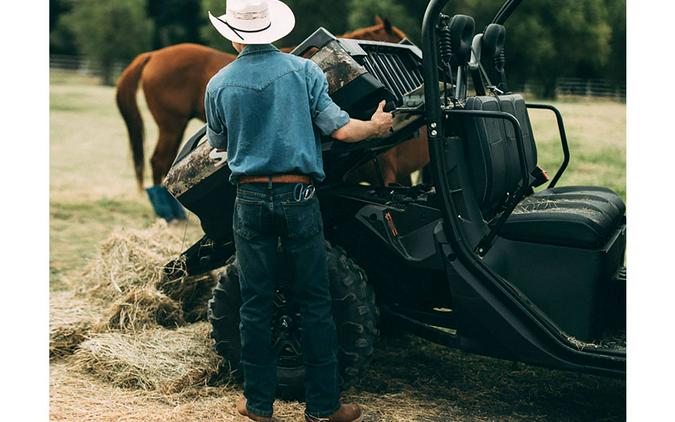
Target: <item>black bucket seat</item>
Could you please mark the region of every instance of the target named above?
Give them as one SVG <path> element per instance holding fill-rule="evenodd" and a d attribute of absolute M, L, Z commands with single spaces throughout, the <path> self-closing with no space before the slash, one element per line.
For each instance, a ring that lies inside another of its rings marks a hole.
<path fill-rule="evenodd" d="M 531 194 L 521 201 L 502 227 L 499 235 L 511 239 L 584 248 L 599 248 L 623 221 L 626 207 L 622 199 L 613 190 L 603 187 L 581 186 L 568 186 L 547 189 Z M 510 123 L 502 119 L 470 117 L 463 120 L 463 131 L 466 141 L 467 156 L 475 193 L 484 218 L 489 221 L 499 212 L 507 199 L 517 191 L 521 182 L 520 163 L 514 130 Z M 522 129 L 528 171 L 531 175 L 537 165 L 537 150 L 525 102 L 521 95 L 467 97 L 465 110 L 500 111 L 514 115 L 518 120 Z"/>

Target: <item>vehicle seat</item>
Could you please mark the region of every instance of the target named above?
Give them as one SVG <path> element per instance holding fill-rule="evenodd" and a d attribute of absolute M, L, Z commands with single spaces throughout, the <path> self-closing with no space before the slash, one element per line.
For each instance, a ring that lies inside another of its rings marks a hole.
<path fill-rule="evenodd" d="M 593 249 L 601 248 L 623 221 L 625 206 L 623 202 L 611 189 L 599 187 L 570 186 L 548 189 L 531 195 L 519 203 L 500 231 L 501 236 L 509 239 L 540 243 L 547 243 L 580 248 Z"/>
<path fill-rule="evenodd" d="M 520 161 L 518 155 L 515 132 L 510 124 L 500 119 L 490 118 L 469 118 L 464 121 L 464 133 L 467 138 L 467 148 L 470 171 L 479 205 L 488 219 L 494 215 L 507 197 L 515 192 L 521 179 Z M 514 115 L 521 124 L 523 134 L 528 171 L 531 173 L 536 167 L 537 161 L 537 153 L 530 122 L 522 95 L 503 95 L 498 98 L 491 96 L 469 97 L 466 101 L 465 109 L 470 110 L 493 111 L 503 111 Z"/>
<path fill-rule="evenodd" d="M 464 159 L 461 179 L 469 179 L 458 191 L 473 195 L 476 203 L 469 212 L 470 218 L 461 220 L 466 225 L 478 225 L 466 234 L 485 233 L 513 202 L 513 194 L 520 191 L 524 181 L 528 193 L 508 216 L 487 249 L 476 249 L 482 256 L 484 264 L 517 289 L 567 335 L 585 341 L 597 340 L 607 328 L 619 326 L 624 311 L 615 298 L 625 297 L 625 283 L 616 282 L 615 274 L 622 272 L 625 251 L 625 204 L 616 193 L 606 188 L 582 186 L 556 187 L 533 193 L 533 172 L 537 164 L 537 149 L 525 102 L 520 95 L 487 96 L 480 94 L 466 99 L 464 109 L 506 112 L 516 117 L 522 130 L 525 162 L 521 161 L 515 131 L 510 122 L 503 119 L 470 117 L 465 114 L 450 122 L 462 139 Z M 509 90 L 505 84 L 503 44 L 506 30 L 500 25 L 492 24 L 485 31 L 480 54 L 476 55 L 489 77 L 482 80 L 481 72 L 473 72 L 476 90 L 479 94 L 482 86 L 496 92 Z M 476 211 L 480 212 L 482 219 L 477 218 Z M 523 181 L 523 173 L 530 176 Z"/>
<path fill-rule="evenodd" d="M 624 220 L 625 204 L 617 194 L 608 188 L 584 186 L 569 186 L 543 190 L 528 196 L 521 201 L 503 226 L 499 235 L 514 240 L 590 249 L 601 248 Z M 490 221 L 501 209 L 509 196 L 516 192 L 521 181 L 520 164 L 517 149 L 517 141 L 512 125 L 503 119 L 470 117 L 464 120 L 462 129 L 466 142 L 467 157 L 475 194 L 485 220 Z M 467 98 L 465 108 L 469 110 L 502 111 L 514 115 L 521 125 L 528 171 L 531 175 L 537 164 L 537 150 L 525 102 L 521 95 L 481 96 Z"/>

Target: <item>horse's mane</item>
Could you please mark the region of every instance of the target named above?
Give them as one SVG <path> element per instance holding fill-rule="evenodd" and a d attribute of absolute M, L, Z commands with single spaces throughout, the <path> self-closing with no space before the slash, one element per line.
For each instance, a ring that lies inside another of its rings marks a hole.
<path fill-rule="evenodd" d="M 365 34 L 370 34 L 379 30 L 386 30 L 387 23 L 386 23 L 380 19 L 380 21 L 374 25 L 368 27 L 362 28 L 343 34 L 341 37 L 346 38 L 353 38 L 357 39 L 362 38 Z M 407 35 L 397 27 L 393 25 L 389 24 L 391 31 L 391 33 L 402 39 L 407 38 Z"/>
<path fill-rule="evenodd" d="M 339 35 L 338 36 L 339 38 L 360 39 L 371 39 L 367 37 L 381 30 L 387 31 L 387 27 L 389 27 L 389 33 L 403 39 L 407 38 L 406 34 L 398 28 L 390 23 L 376 16 L 376 24 Z M 284 47 L 279 49 L 286 53 L 290 53 L 295 47 Z"/>

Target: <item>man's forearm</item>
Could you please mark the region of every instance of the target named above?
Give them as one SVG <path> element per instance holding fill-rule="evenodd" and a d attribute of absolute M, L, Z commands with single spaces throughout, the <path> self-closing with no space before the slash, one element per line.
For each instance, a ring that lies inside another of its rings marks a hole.
<path fill-rule="evenodd" d="M 332 133 L 332 137 L 337 140 L 350 143 L 357 142 L 374 136 L 377 132 L 377 126 L 371 121 L 365 121 L 352 118 L 348 123 L 339 129 Z"/>

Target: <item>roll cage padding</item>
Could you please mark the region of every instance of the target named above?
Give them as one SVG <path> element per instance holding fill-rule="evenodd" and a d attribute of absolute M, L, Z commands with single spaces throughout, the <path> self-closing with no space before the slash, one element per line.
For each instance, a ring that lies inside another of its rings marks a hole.
<path fill-rule="evenodd" d="M 452 54 L 451 56 L 450 65 L 454 67 L 461 66 L 465 66 L 469 61 L 471 53 L 471 45 L 475 29 L 475 22 L 472 17 L 464 15 L 454 15 L 449 23 L 449 28 Z"/>
<path fill-rule="evenodd" d="M 497 24 L 489 24 L 485 30 L 482 39 L 481 63 L 491 84 L 504 93 L 508 92 L 508 88 L 506 80 L 505 67 L 505 46 L 506 30 L 504 26 Z"/>

